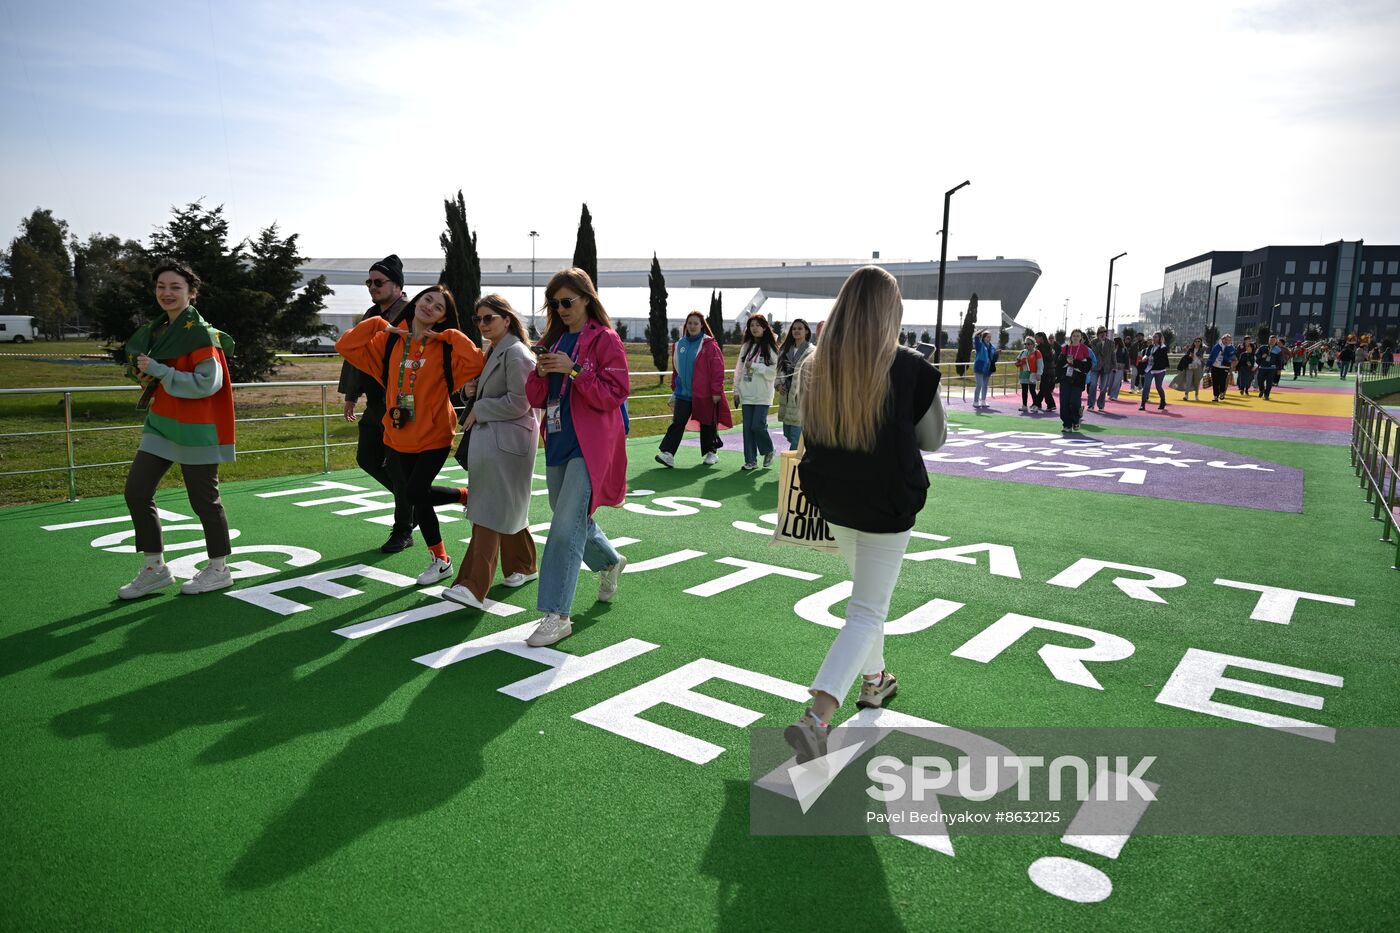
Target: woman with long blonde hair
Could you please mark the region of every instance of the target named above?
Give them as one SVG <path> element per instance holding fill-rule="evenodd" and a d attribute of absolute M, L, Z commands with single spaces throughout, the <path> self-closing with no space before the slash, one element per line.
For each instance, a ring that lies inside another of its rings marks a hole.
<path fill-rule="evenodd" d="M 804 366 L 804 389 L 801 401 L 805 452 L 798 469 L 804 494 L 820 509 L 851 571 L 853 584 L 845 624 L 835 639 L 811 687 L 813 705 L 784 735 L 802 762 L 825 754 L 832 713 L 840 706 L 857 675 L 863 675 L 857 706 L 876 709 L 897 694 L 896 678 L 883 668 L 884 624 L 915 518 L 925 504 L 929 482 L 920 451 L 938 446 L 942 411 L 937 395 L 940 374 L 919 352 L 898 346 L 903 303 L 896 280 L 880 266 L 864 266 L 852 274 L 843 285 L 825 327 L 822 340 Z"/>

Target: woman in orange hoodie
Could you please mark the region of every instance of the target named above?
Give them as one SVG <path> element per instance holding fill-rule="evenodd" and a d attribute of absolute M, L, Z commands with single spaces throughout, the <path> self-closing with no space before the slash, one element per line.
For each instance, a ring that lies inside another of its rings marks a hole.
<path fill-rule="evenodd" d="M 466 502 L 467 489 L 432 485 L 448 457 L 457 422 L 449 394 L 482 372 L 485 357 L 473 341 L 458 329 L 458 312 L 451 292 L 439 283 L 419 293 L 392 324 L 381 317 L 370 317 L 340 337 L 335 348 L 349 362 L 384 385 L 386 394 L 385 441 L 389 469 L 396 475 L 412 504 L 414 516 L 430 553 L 430 563 L 417 580 L 419 585 L 430 585 L 453 576 L 451 559 L 443 545 L 434 506 Z"/>

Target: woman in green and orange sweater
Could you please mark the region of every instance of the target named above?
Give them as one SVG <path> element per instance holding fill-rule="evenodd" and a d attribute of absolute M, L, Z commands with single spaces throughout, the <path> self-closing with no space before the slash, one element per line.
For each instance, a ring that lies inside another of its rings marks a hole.
<path fill-rule="evenodd" d="M 449 394 L 483 372 L 484 356 L 474 342 L 458 329 L 458 312 L 451 292 L 443 285 L 434 285 L 417 294 L 393 324 L 380 317 L 370 317 L 340 337 L 335 348 L 347 361 L 385 386 L 386 406 L 384 439 L 389 469 L 397 476 L 413 507 L 414 518 L 430 551 L 430 563 L 417 580 L 419 585 L 429 585 L 454 576 L 451 560 L 443 545 L 434 506 L 466 502 L 467 489 L 432 485 L 449 453 L 457 422 Z"/>
<path fill-rule="evenodd" d="M 186 264 L 169 260 L 156 266 L 153 275 L 157 302 L 165 314 L 136 331 L 123 349 L 128 374 L 145 388 L 137 408 L 147 412 L 142 438 L 125 483 L 125 498 L 133 521 L 136 549 L 144 554 L 145 564 L 137 576 L 117 593 L 121 599 L 136 599 L 175 583 L 163 556 L 162 530 L 153 497 L 161 479 L 173 464 L 180 464 L 189 500 L 202 525 L 210 563 L 182 586 L 181 593 L 196 594 L 227 588 L 234 581 L 224 561 L 231 552 L 228 524 L 219 493 L 218 464 L 235 460 L 235 430 L 231 381 L 225 352 L 232 352 L 232 339 L 206 323 L 192 304 L 202 282 Z"/>

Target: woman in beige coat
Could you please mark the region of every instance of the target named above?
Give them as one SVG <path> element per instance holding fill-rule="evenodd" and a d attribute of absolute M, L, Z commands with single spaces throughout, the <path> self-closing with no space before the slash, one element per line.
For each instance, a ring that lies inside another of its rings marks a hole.
<path fill-rule="evenodd" d="M 500 559 L 505 585 L 515 588 L 538 577 L 535 545 L 528 528 L 532 476 L 537 453 L 538 423 L 526 395 L 526 379 L 537 365 L 519 316 L 503 297 L 491 293 L 479 299 L 472 318 L 491 347 L 482 373 L 467 390 L 475 393 L 463 424 L 464 437 L 469 437 L 467 462 L 470 486 L 467 513 L 473 527 L 472 537 L 454 585 L 443 591 L 443 597 L 475 608 L 482 608 Z"/>

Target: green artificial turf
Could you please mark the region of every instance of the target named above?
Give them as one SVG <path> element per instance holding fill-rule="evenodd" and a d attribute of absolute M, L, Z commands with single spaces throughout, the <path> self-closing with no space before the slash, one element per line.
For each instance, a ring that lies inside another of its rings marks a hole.
<path fill-rule="evenodd" d="M 0 920 L 6 928 L 194 929 L 198 928 L 843 929 L 1093 928 L 1191 929 L 1380 928 L 1400 910 L 1393 874 L 1400 846 L 1393 838 L 1132 838 L 1113 861 L 1044 837 L 958 836 L 953 859 L 895 838 L 769 838 L 750 835 L 747 731 L 666 705 L 642 717 L 725 748 L 701 766 L 572 718 L 574 714 L 702 657 L 800 684 L 809 683 L 835 633 L 794 614 L 796 601 L 847 578 L 839 557 L 780 547 L 731 526 L 775 510 L 777 470 L 741 474 L 737 452 L 706 471 L 685 447 L 673 472 L 651 462 L 654 438 L 630 442 L 632 502 L 682 495 L 720 503 L 679 517 L 605 508 L 597 518 L 634 563 L 689 548 L 705 555 L 624 578 L 615 603 L 595 603 L 596 575 L 580 577 L 573 636 L 556 647 L 577 657 L 635 638 L 659 647 L 527 703 L 496 690 L 543 670 L 533 661 L 496 651 L 433 671 L 412 658 L 533 619 L 535 584 L 491 594 L 529 612 L 506 618 L 465 609 L 350 641 L 333 629 L 434 603 L 410 589 L 351 577 L 357 596 L 285 593 L 312 608 L 284 617 L 223 594 L 115 602 L 115 589 L 136 571 L 136 557 L 94 549 L 89 542 L 124 525 L 43 532 L 41 525 L 125 515 L 119 497 L 0 510 L 0 565 L 8 568 L 0 634 L 0 744 L 5 782 Z M 1195 441 L 1304 470 L 1304 513 L 1296 514 L 937 475 L 916 530 L 950 537 L 946 544 L 916 539 L 910 551 L 988 542 L 1014 547 L 1021 579 L 990 575 L 987 562 L 906 561 L 890 613 L 895 618 L 936 597 L 967 604 L 929 629 L 887 639 L 886 660 L 902 684 L 894 709 L 955 726 L 1236 726 L 1154 702 L 1188 647 L 1211 650 L 1345 676 L 1344 688 L 1308 687 L 1326 700 L 1317 712 L 1231 695 L 1229 702 L 1346 727 L 1400 725 L 1400 652 L 1395 623 L 1400 581 L 1352 476 L 1345 448 L 1194 436 Z M 329 480 L 374 487 L 361 473 L 347 472 L 225 484 L 224 502 L 239 545 L 290 544 L 319 552 L 314 564 L 240 582 L 239 588 L 358 563 L 416 576 L 427 552 L 377 553 L 387 529 L 326 506 L 296 506 L 316 496 L 257 497 Z M 1055 681 L 1028 638 L 986 665 L 949 654 L 1008 611 L 1124 635 L 1137 649 L 1129 660 L 1092 666 L 1102 692 Z M 1171 570 L 1189 580 L 1160 606 L 1128 598 L 1101 573 L 1076 591 L 1045 583 L 1082 556 Z M 1026 877 L 1029 863 L 1045 855 L 1078 858 L 1106 872 L 1115 890 L 1100 904 L 1073 904 L 1040 891 Z M 1354 609 L 1303 602 L 1287 627 L 1248 619 L 1257 595 L 1212 585 L 1218 577 L 1351 597 Z M 755 726 L 785 726 L 802 705 L 745 687 L 713 680 L 696 691 L 762 713 Z M 706 598 L 683 591 L 731 572 L 727 556 L 820 574 L 814 582 L 774 576 Z M 448 549 L 460 558 L 468 524 L 443 524 Z M 161 508 L 192 515 L 179 489 L 160 493 Z M 532 522 L 549 520 L 544 496 L 533 500 Z M 1014 427 L 1018 419 L 989 417 L 978 427 Z M 199 535 L 171 530 L 167 546 Z"/>

